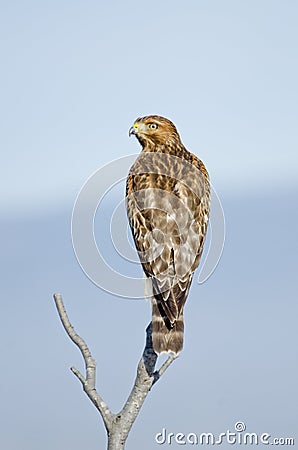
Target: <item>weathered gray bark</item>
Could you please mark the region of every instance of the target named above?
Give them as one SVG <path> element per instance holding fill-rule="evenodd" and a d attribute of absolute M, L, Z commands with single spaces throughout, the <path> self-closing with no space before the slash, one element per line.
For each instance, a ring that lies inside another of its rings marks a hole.
<path fill-rule="evenodd" d="M 116 414 L 111 412 L 108 406 L 103 400 L 96 389 L 95 385 L 96 379 L 96 362 L 91 353 L 86 343 L 75 331 L 69 320 L 60 294 L 54 294 L 54 299 L 58 313 L 64 328 L 69 337 L 77 346 L 80 350 L 84 359 L 86 372 L 85 377 L 75 368 L 71 366 L 71 370 L 80 381 L 84 391 L 100 413 L 107 431 L 108 439 L 108 450 L 123 450 L 130 430 L 151 388 L 174 360 L 176 356 L 169 356 L 159 370 L 155 370 L 155 366 L 157 361 L 157 355 L 154 351 L 152 344 L 152 331 L 150 323 L 146 330 L 146 342 L 143 354 L 138 364 L 135 382 L 130 394 L 125 404 L 120 412 Z"/>

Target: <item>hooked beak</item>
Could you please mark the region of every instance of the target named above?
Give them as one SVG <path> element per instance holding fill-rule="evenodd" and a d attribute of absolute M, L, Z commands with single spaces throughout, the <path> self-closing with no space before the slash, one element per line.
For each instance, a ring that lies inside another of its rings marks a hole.
<path fill-rule="evenodd" d="M 139 120 L 135 121 L 133 125 L 129 130 L 129 136 L 134 135 L 138 135 L 138 133 L 143 131 L 144 129 L 144 125 L 140 122 L 138 121 Z"/>
<path fill-rule="evenodd" d="M 133 125 L 129 130 L 129 137 L 132 135 L 136 135 L 137 134 L 137 130 Z"/>

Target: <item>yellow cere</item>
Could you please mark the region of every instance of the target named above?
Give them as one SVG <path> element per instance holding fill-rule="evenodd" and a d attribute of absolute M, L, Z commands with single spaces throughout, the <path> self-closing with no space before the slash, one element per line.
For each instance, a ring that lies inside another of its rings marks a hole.
<path fill-rule="evenodd" d="M 133 126 L 136 130 L 139 126 L 139 123 L 138 122 L 134 123 L 134 126 Z"/>

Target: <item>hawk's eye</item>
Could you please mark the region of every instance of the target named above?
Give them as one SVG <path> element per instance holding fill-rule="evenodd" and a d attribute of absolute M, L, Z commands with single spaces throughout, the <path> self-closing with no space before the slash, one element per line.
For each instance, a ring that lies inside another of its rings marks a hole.
<path fill-rule="evenodd" d="M 155 123 L 151 123 L 148 125 L 149 129 L 157 129 L 158 127 L 159 126 Z"/>

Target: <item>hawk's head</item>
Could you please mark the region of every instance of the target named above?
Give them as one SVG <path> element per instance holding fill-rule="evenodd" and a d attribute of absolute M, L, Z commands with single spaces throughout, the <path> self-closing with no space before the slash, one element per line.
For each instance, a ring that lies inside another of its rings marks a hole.
<path fill-rule="evenodd" d="M 129 129 L 129 135 L 135 135 L 143 147 L 147 144 L 155 145 L 158 144 L 167 144 L 171 142 L 175 141 L 180 143 L 180 138 L 176 128 L 174 124 L 168 119 L 160 116 L 154 115 L 149 115 L 151 116 L 146 116 L 136 119 L 133 126 Z"/>

